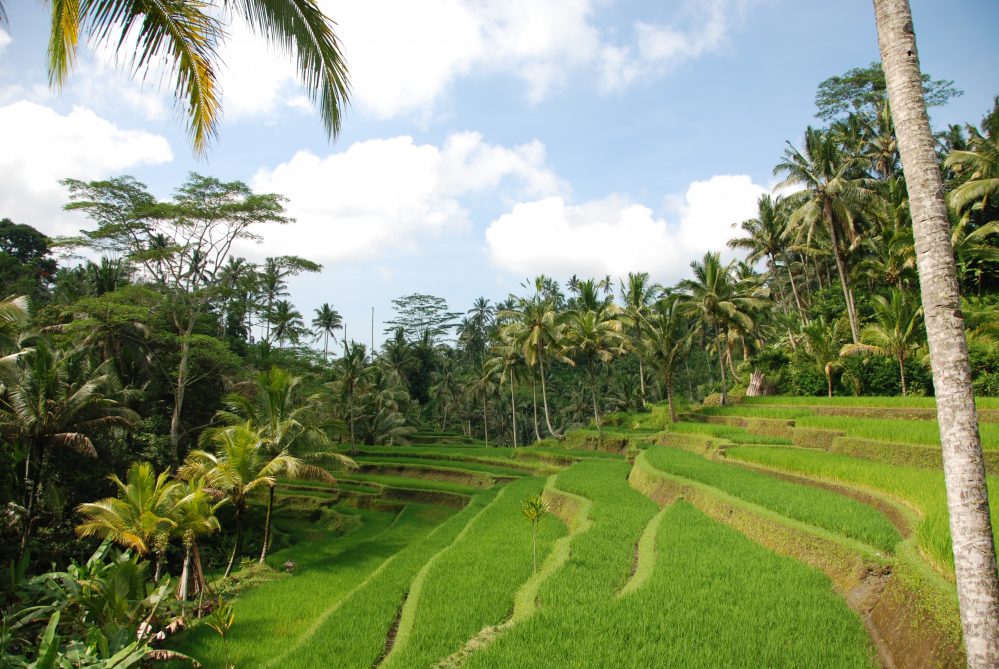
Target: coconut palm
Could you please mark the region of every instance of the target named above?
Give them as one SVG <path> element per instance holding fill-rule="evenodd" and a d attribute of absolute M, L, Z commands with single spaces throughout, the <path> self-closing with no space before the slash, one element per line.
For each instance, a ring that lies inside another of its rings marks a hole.
<path fill-rule="evenodd" d="M 327 435 L 317 427 L 319 396 L 301 398 L 298 389 L 303 380 L 275 366 L 256 375 L 252 389 L 247 394 L 232 393 L 225 398 L 226 409 L 217 413 L 216 418 L 226 425 L 235 425 L 245 422 L 257 428 L 262 436 L 261 447 L 272 457 L 309 448 L 309 457 L 326 459 L 339 469 L 355 468 L 357 464 L 353 460 L 327 448 L 330 444 Z M 335 478 L 326 469 L 308 464 L 303 459 L 288 475 L 292 478 L 335 483 Z M 268 485 L 268 500 L 260 562 L 265 561 L 270 542 L 275 486 Z"/>
<path fill-rule="evenodd" d="M 969 150 L 957 150 L 950 152 L 944 163 L 944 167 L 953 171 L 957 174 L 960 185 L 950 192 L 948 197 L 950 206 L 960 214 L 966 213 L 968 209 L 983 208 L 990 200 L 994 203 L 999 196 L 999 135 L 982 135 L 976 128 L 971 128 L 970 145 Z"/>
<path fill-rule="evenodd" d="M 94 458 L 98 454 L 90 437 L 96 430 L 111 428 L 130 429 L 139 421 L 138 415 L 123 405 L 133 394 L 122 389 L 113 369 L 111 360 L 95 366 L 84 349 L 54 349 L 43 338 L 34 337 L 32 346 L 0 360 L 0 372 L 6 387 L 0 386 L 0 434 L 9 443 L 20 445 L 25 454 L 24 471 L 25 514 L 21 544 L 22 550 L 30 535 L 36 498 L 49 477 L 49 452 L 54 448 L 65 448 Z"/>
<path fill-rule="evenodd" d="M 658 372 L 665 388 L 671 422 L 677 422 L 677 413 L 675 407 L 673 385 L 676 370 L 690 348 L 691 334 L 687 326 L 688 322 L 683 313 L 683 307 L 678 296 L 673 296 L 659 302 L 643 318 L 643 337 L 640 343 L 647 358 Z"/>
<path fill-rule="evenodd" d="M 535 295 L 529 298 L 515 298 L 514 309 L 500 311 L 500 317 L 511 321 L 506 327 L 505 336 L 519 347 L 527 365 L 532 368 L 537 366 L 542 392 L 542 399 L 546 424 L 549 432 L 553 437 L 561 438 L 560 434 L 553 428 L 548 404 L 545 374 L 545 359 L 550 356 L 566 359 L 560 352 L 564 337 L 563 317 L 557 312 L 554 299 L 550 297 L 543 297 L 540 289 Z M 537 281 L 539 288 L 545 288 L 544 277 L 539 277 Z"/>
<path fill-rule="evenodd" d="M 206 486 L 220 491 L 234 508 L 235 516 L 235 535 L 233 549 L 223 577 L 228 577 L 241 550 L 244 532 L 243 522 L 250 495 L 260 488 L 274 486 L 278 476 L 297 477 L 303 462 L 284 451 L 272 457 L 264 446 L 265 436 L 248 423 L 224 427 L 212 433 L 211 441 L 216 449 L 215 453 L 199 449 L 191 451 L 178 473 L 183 480 L 203 479 Z"/>
<path fill-rule="evenodd" d="M 505 379 L 509 379 L 510 387 L 511 418 L 513 447 L 517 447 L 516 393 L 516 379 L 521 370 L 523 359 L 520 349 L 512 342 L 507 339 L 502 330 L 499 336 L 499 344 L 495 346 L 493 350 L 495 355 L 486 362 L 486 368 L 498 375 L 500 384 Z"/>
<path fill-rule="evenodd" d="M 843 321 L 837 320 L 830 322 L 821 316 L 802 328 L 802 336 L 805 352 L 823 373 L 827 381 L 828 398 L 833 396 L 832 372 L 840 366 L 840 353 L 843 349 L 846 337 L 841 325 Z"/>
<path fill-rule="evenodd" d="M 639 380 L 642 406 L 646 406 L 646 393 L 643 356 L 641 346 L 643 321 L 662 289 L 659 285 L 651 282 L 648 272 L 633 273 L 629 272 L 627 280 L 620 283 L 621 299 L 624 306 L 624 315 L 632 329 L 632 343 L 639 365 Z"/>
<path fill-rule="evenodd" d="M 785 174 L 785 179 L 778 187 L 791 186 L 804 188 L 785 199 L 792 211 L 788 223 L 800 243 L 803 238 L 808 244 L 819 229 L 828 234 L 845 300 L 854 343 L 859 342 L 859 323 L 850 286 L 845 245 L 857 242 L 857 217 L 872 198 L 872 192 L 867 188 L 866 180 L 857 177 L 857 165 L 840 147 L 834 134 L 809 127 L 806 131 L 803 149 L 800 150 L 789 143 L 782 160 L 774 169 L 774 174 Z"/>
<path fill-rule="evenodd" d="M 922 308 L 908 297 L 908 293 L 892 288 L 889 299 L 879 295 L 873 295 L 874 322 L 866 326 L 862 332 L 862 344 L 849 344 L 843 347 L 840 355 L 855 355 L 869 353 L 891 357 L 899 365 L 902 396 L 907 395 L 907 386 L 905 372 L 905 364 L 915 349 L 919 347 L 923 339 L 922 316 Z"/>
<path fill-rule="evenodd" d="M 267 314 L 267 322 L 274 327 L 270 333 L 270 338 L 279 343 L 279 349 L 284 342 L 297 343 L 302 335 L 307 332 L 301 313 L 287 300 L 278 300 Z"/>
<path fill-rule="evenodd" d="M 324 341 L 324 362 L 328 361 L 328 342 L 331 337 L 336 344 L 336 339 L 335 332 L 343 327 L 342 315 L 327 303 L 323 303 L 319 308 L 315 309 L 315 316 L 311 323 L 317 338 L 322 337 Z"/>
<path fill-rule="evenodd" d="M 178 527 L 178 521 L 182 515 L 181 507 L 187 503 L 184 486 L 171 478 L 167 470 L 157 475 L 150 463 L 138 462 L 130 465 L 124 482 L 113 474 L 109 478 L 118 490 L 118 496 L 80 505 L 77 510 L 85 519 L 75 529 L 80 537 L 95 536 L 111 540 L 125 548 L 134 550 L 141 556 L 156 555 L 154 580 L 159 581 L 167 548 Z"/>
<path fill-rule="evenodd" d="M 788 228 L 788 211 L 781 197 L 773 198 L 768 194 L 762 194 L 758 200 L 758 218 L 744 220 L 740 226 L 747 236 L 732 239 L 728 243 L 729 247 L 748 251 L 747 261 L 754 264 L 763 259 L 767 260 L 770 274 L 776 279 L 778 261 L 782 261 L 787 272 L 798 313 L 804 323 L 808 321 L 786 251 L 789 239 Z"/>
<path fill-rule="evenodd" d="M 250 0 L 239 2 L 187 0 L 153 3 L 113 0 L 94 2 L 75 0 L 53 1 L 48 67 L 50 83 L 61 88 L 76 63 L 76 54 L 81 35 L 87 35 L 92 40 L 110 45 L 133 66 L 135 74 L 145 77 L 165 59 L 174 78 L 174 93 L 177 104 L 185 109 L 194 150 L 202 154 L 217 133 L 222 110 L 216 76 L 221 68 L 218 50 L 228 37 L 219 17 L 223 10 L 239 14 L 252 29 L 291 53 L 308 96 L 316 103 L 328 134 L 333 137 L 339 133 L 342 111 L 347 102 L 349 88 L 346 65 L 330 19 L 323 14 L 315 0 Z"/>
<path fill-rule="evenodd" d="M 950 243 L 950 230 L 943 186 L 924 99 L 911 10 L 907 0 L 873 0 L 880 50 L 904 173 L 909 176 L 910 203 L 936 401 L 955 567 L 957 592 L 968 666 L 976 669 L 999 666 L 999 584 L 985 470 L 971 380 L 971 373 L 955 262 Z"/>
<path fill-rule="evenodd" d="M 205 488 L 203 477 L 180 482 L 184 488 L 181 492 L 183 496 L 178 503 L 175 516 L 176 525 L 172 533 L 181 538 L 184 549 L 184 560 L 178 588 L 178 597 L 182 600 L 186 600 L 190 593 L 190 586 L 193 577 L 195 592 L 203 592 L 205 588 L 205 581 L 198 549 L 198 538 L 218 531 L 220 527 L 215 512 L 228 501 L 224 498 L 217 500 L 217 495 Z"/>
<path fill-rule="evenodd" d="M 333 386 L 346 406 L 348 417 L 351 446 L 351 455 L 356 455 L 356 435 L 355 431 L 356 411 L 356 403 L 359 387 L 373 370 L 367 361 L 367 354 L 364 345 L 355 342 L 345 343 L 345 354 L 336 362 L 335 369 L 337 378 Z"/>
<path fill-rule="evenodd" d="M 745 332 L 753 330 L 755 323 L 751 314 L 765 305 L 764 300 L 744 292 L 731 276 L 732 264 L 722 264 L 719 253 L 705 253 L 702 261 L 693 261 L 691 265 L 695 278 L 681 281 L 678 286 L 686 293 L 682 309 L 693 319 L 695 327 L 704 337 L 713 336 L 717 350 L 721 384 L 721 403 L 727 405 L 727 389 L 724 354 L 728 349 L 729 341 L 728 336 L 729 330 L 733 325 Z"/>
<path fill-rule="evenodd" d="M 599 312 L 588 309 L 584 311 L 572 311 L 566 316 L 565 345 L 572 354 L 585 362 L 588 373 L 594 420 L 599 434 L 602 430 L 597 393 L 596 362 L 607 363 L 626 350 L 626 339 L 622 332 L 623 328 L 620 320 L 612 317 L 609 311 Z"/>

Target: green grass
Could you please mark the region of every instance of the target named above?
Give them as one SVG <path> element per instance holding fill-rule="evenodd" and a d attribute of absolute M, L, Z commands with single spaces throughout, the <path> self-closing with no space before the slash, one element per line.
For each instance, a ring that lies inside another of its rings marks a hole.
<path fill-rule="evenodd" d="M 449 514 L 449 509 L 411 505 L 397 515 L 372 511 L 357 512 L 364 521 L 360 528 L 342 537 L 318 527 L 299 523 L 298 534 L 303 540 L 268 557 L 268 563 L 277 569 L 289 558 L 297 563 L 295 574 L 281 576 L 249 590 L 235 601 L 236 621 L 230 635 L 230 647 L 235 653 L 237 666 L 259 666 L 279 653 L 306 631 L 325 611 L 347 595 L 352 588 L 369 576 L 388 558 L 431 530 Z M 222 646 L 216 634 L 202 623 L 179 637 L 170 646 L 194 657 L 207 666 L 223 666 Z"/>
<path fill-rule="evenodd" d="M 669 426 L 669 432 L 707 435 L 724 439 L 737 443 L 745 443 L 789 445 L 791 440 L 780 437 L 754 435 L 746 429 L 738 426 L 720 424 L 687 422 L 679 422 Z"/>
<path fill-rule="evenodd" d="M 829 580 L 822 574 L 795 561 L 772 554 L 731 529 L 714 522 L 684 502 L 678 502 L 662 516 L 656 544 L 658 557 L 653 574 L 643 586 L 620 598 L 608 598 L 606 588 L 591 588 L 604 596 L 585 596 L 554 601 L 543 599 L 542 611 L 469 658 L 466 669 L 594 667 L 875 667 L 873 649 L 860 621 L 833 591 Z M 614 522 L 604 515 L 589 533 L 600 533 L 602 523 Z"/>
<path fill-rule="evenodd" d="M 520 477 L 528 475 L 524 470 L 510 467 L 499 463 L 491 463 L 475 461 L 443 461 L 439 459 L 429 458 L 390 456 L 358 456 L 357 462 L 361 464 L 373 464 L 403 466 L 421 466 L 460 472 L 460 473 L 485 474 L 500 476 L 513 476 Z"/>
<path fill-rule="evenodd" d="M 806 407 L 799 408 L 776 406 L 738 404 L 733 406 L 712 406 L 700 408 L 699 413 L 706 416 L 732 416 L 773 419 L 786 419 L 791 420 L 813 415 L 813 411 Z"/>
<path fill-rule="evenodd" d="M 343 600 L 342 604 L 316 625 L 294 645 L 284 649 L 271 659 L 270 666 L 292 669 L 306 669 L 318 666 L 335 666 L 341 669 L 367 669 L 374 666 L 381 656 L 385 647 L 387 634 L 400 609 L 414 578 L 434 556 L 446 551 L 465 528 L 469 527 L 496 499 L 499 488 L 477 494 L 467 506 L 428 534 L 421 537 L 400 551 L 358 588 Z"/>
<path fill-rule="evenodd" d="M 954 572 L 943 473 L 921 469 L 884 464 L 837 454 L 796 448 L 773 448 L 762 446 L 744 446 L 727 449 L 727 457 L 754 463 L 777 469 L 855 485 L 883 492 L 918 509 L 923 516 L 916 526 L 915 531 L 919 545 L 937 566 L 947 573 Z M 990 476 L 988 480 L 993 529 L 999 531 L 999 477 Z"/>
<path fill-rule="evenodd" d="M 433 479 L 388 475 L 373 473 L 367 474 L 352 472 L 344 482 L 364 482 L 377 484 L 388 487 L 418 490 L 448 492 L 469 495 L 476 493 L 481 489 L 466 485 Z"/>
<path fill-rule="evenodd" d="M 709 460 L 699 455 L 678 449 L 657 447 L 648 450 L 646 456 L 650 464 L 664 472 L 703 483 L 783 515 L 865 543 L 890 554 L 901 538 L 896 529 L 883 514 L 868 505 L 830 491 L 784 481 L 731 464 Z"/>
<path fill-rule="evenodd" d="M 775 396 L 765 397 L 746 397 L 741 401 L 747 405 L 827 406 L 846 407 L 880 407 L 931 408 L 935 407 L 935 398 L 929 397 L 872 396 L 868 397 L 856 397 L 850 396 L 829 398 L 823 397 Z M 999 409 L 999 397 L 977 397 L 976 404 L 979 409 Z"/>
<path fill-rule="evenodd" d="M 845 431 L 850 436 L 875 440 L 938 446 L 940 444 L 938 422 L 930 420 L 899 420 L 832 416 L 807 416 L 796 419 L 795 426 Z M 983 449 L 999 449 L 999 423 L 980 423 L 980 431 Z"/>
<path fill-rule="evenodd" d="M 513 608 L 514 591 L 532 575 L 530 523 L 521 514 L 522 500 L 529 495 L 540 494 L 544 483 L 541 479 L 533 478 L 510 483 L 497 498 L 469 527 L 465 535 L 440 554 L 426 573 L 418 593 L 410 590 L 410 620 L 405 611 L 393 651 L 383 666 L 389 669 L 427 667 L 459 650 L 465 642 L 484 627 L 502 622 Z M 539 565 L 555 540 L 566 533 L 566 528 L 557 518 L 547 517 L 540 522 L 538 530 Z"/>

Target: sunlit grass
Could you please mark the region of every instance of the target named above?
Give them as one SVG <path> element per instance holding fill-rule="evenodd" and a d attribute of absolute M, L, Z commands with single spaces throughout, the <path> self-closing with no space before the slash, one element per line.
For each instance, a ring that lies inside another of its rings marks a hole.
<path fill-rule="evenodd" d="M 923 515 L 915 529 L 919 545 L 937 565 L 948 572 L 953 572 L 953 563 L 943 473 L 930 470 L 884 464 L 837 454 L 806 449 L 786 448 L 773 448 L 762 446 L 742 446 L 726 450 L 727 457 L 755 463 L 781 470 L 859 485 L 886 493 L 915 507 Z M 988 477 L 990 491 L 990 504 L 994 531 L 999 529 L 999 477 Z"/>
<path fill-rule="evenodd" d="M 822 574 L 791 559 L 775 555 L 728 528 L 714 522 L 684 502 L 677 502 L 662 518 L 657 540 L 657 562 L 651 577 L 643 586 L 621 598 L 612 598 L 604 587 L 591 588 L 578 597 L 556 600 L 543 599 L 540 612 L 468 659 L 467 669 L 599 667 L 875 667 L 873 649 L 860 621 L 834 592 L 828 579 Z M 606 516 L 578 540 L 581 546 L 587 534 L 601 532 L 601 525 L 614 520 Z M 587 567 L 609 578 L 612 570 L 602 573 L 599 563 Z M 617 553 L 604 555 L 620 569 Z"/>
<path fill-rule="evenodd" d="M 741 401 L 747 405 L 789 405 L 851 407 L 878 407 L 935 408 L 935 397 L 869 396 L 856 397 L 852 396 L 836 397 L 766 396 L 764 397 L 746 397 Z M 999 397 L 977 397 L 976 401 L 977 408 L 999 409 Z"/>
<path fill-rule="evenodd" d="M 912 420 L 827 416 L 806 416 L 797 419 L 795 423 L 796 427 L 807 427 L 845 431 L 850 436 L 875 440 L 938 446 L 940 443 L 938 422 L 930 420 Z M 980 432 L 983 448 L 999 448 L 999 423 L 980 423 Z"/>

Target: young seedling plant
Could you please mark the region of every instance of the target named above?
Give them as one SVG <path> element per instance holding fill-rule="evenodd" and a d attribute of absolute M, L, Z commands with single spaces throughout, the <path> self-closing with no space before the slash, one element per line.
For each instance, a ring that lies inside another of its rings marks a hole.
<path fill-rule="evenodd" d="M 233 669 L 235 665 L 231 663 L 227 645 L 227 636 L 235 621 L 235 611 L 233 605 L 220 599 L 212 611 L 207 623 L 213 630 L 219 634 L 222 639 L 225 662 L 226 669 Z"/>
<path fill-rule="evenodd" d="M 541 518 L 550 512 L 550 508 L 548 504 L 541 495 L 534 495 L 525 498 L 522 504 L 522 511 L 525 517 L 531 522 L 532 530 L 532 554 L 533 574 L 537 572 L 537 554 L 536 545 L 537 525 Z"/>

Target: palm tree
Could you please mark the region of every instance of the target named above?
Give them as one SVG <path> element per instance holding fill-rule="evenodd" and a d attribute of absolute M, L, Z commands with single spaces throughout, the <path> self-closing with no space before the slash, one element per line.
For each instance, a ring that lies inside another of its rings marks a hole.
<path fill-rule="evenodd" d="M 862 332 L 862 339 L 871 343 L 849 344 L 843 347 L 840 355 L 854 355 L 868 353 L 887 356 L 895 360 L 899 366 L 902 396 L 907 396 L 907 386 L 905 372 L 905 363 L 915 349 L 919 347 L 923 339 L 922 324 L 922 309 L 908 298 L 908 293 L 892 288 L 889 300 L 880 295 L 873 295 L 873 301 L 875 322 L 866 326 Z"/>
<path fill-rule="evenodd" d="M 665 387 L 671 422 L 678 422 L 675 405 L 673 387 L 676 368 L 689 350 L 691 335 L 687 327 L 687 320 L 683 314 L 683 306 L 678 296 L 672 296 L 656 304 L 647 315 L 643 316 L 643 338 L 640 343 L 645 351 L 645 355 L 659 372 Z"/>
<path fill-rule="evenodd" d="M 190 585 L 193 576 L 195 592 L 203 592 L 206 586 L 197 543 L 198 536 L 208 535 L 218 531 L 220 527 L 215 512 L 228 501 L 224 498 L 220 499 L 205 487 L 203 477 L 181 482 L 184 487 L 183 496 L 177 505 L 176 522 L 174 534 L 180 536 L 183 543 L 185 555 L 178 590 L 178 597 L 185 602 L 190 594 Z M 194 566 L 192 571 L 192 557 Z"/>
<path fill-rule="evenodd" d="M 131 464 L 124 483 L 115 474 L 108 477 L 118 490 L 118 496 L 80 505 L 77 510 L 85 520 L 75 528 L 80 537 L 99 536 L 112 541 L 143 556 L 153 553 L 156 557 L 154 580 L 159 581 L 167 548 L 171 538 L 175 534 L 184 501 L 184 486 L 170 478 L 169 470 L 157 474 L 149 463 L 139 462 Z"/>
<path fill-rule="evenodd" d="M 557 438 L 562 437 L 552 426 L 548 404 L 545 374 L 545 358 L 550 355 L 556 355 L 565 361 L 566 357 L 559 352 L 563 342 L 563 317 L 556 311 L 554 299 L 550 297 L 543 297 L 540 290 L 532 298 L 516 298 L 514 308 L 500 312 L 500 317 L 511 321 L 506 327 L 506 336 L 519 347 L 524 358 L 529 367 L 537 366 L 539 370 L 545 419 L 549 434 Z M 544 277 L 539 277 L 537 281 L 539 288 L 545 288 Z"/>
<path fill-rule="evenodd" d="M 335 331 L 343 327 L 342 315 L 327 303 L 323 303 L 319 308 L 315 309 L 315 316 L 311 323 L 317 337 L 321 336 L 324 341 L 324 362 L 328 361 L 328 341 L 332 337 L 335 344 L 336 342 Z"/>
<path fill-rule="evenodd" d="M 597 394 L 596 362 L 607 363 L 625 351 L 626 340 L 622 332 L 622 325 L 620 321 L 610 316 L 606 310 L 602 313 L 590 309 L 583 311 L 573 311 L 568 314 L 565 333 L 567 349 L 585 361 L 589 377 L 594 420 L 598 433 L 602 432 Z"/>
<path fill-rule="evenodd" d="M 538 522 L 551 511 L 548 504 L 541 495 L 532 495 L 523 500 L 522 505 L 522 512 L 525 517 L 531 523 L 532 531 L 532 557 L 533 573 L 537 572 L 536 530 Z"/>
<path fill-rule="evenodd" d="M 805 352 L 825 375 L 827 382 L 828 397 L 833 397 L 832 371 L 840 366 L 839 357 L 845 343 L 845 336 L 841 328 L 842 320 L 835 320 L 830 323 L 824 317 L 820 316 L 802 329 Z"/>
<path fill-rule="evenodd" d="M 486 367 L 494 373 L 498 373 L 500 384 L 505 379 L 509 378 L 510 386 L 511 418 L 513 447 L 517 448 L 516 391 L 516 378 L 523 363 L 523 359 L 519 348 L 508 339 L 508 334 L 501 330 L 499 336 L 499 344 L 494 347 L 495 356 L 486 362 Z"/>
<path fill-rule="evenodd" d="M 648 272 L 635 273 L 629 272 L 627 280 L 620 283 L 621 297 L 624 307 L 624 315 L 633 328 L 632 338 L 633 348 L 639 361 L 639 378 L 642 406 L 646 407 L 646 393 L 643 358 L 641 345 L 643 321 L 648 314 L 650 307 L 655 303 L 657 296 L 661 291 L 661 286 L 651 282 Z"/>
<path fill-rule="evenodd" d="M 866 187 L 864 179 L 857 178 L 857 165 L 840 148 L 833 134 L 809 127 L 806 131 L 803 151 L 789 144 L 782 161 L 774 168 L 774 174 L 785 174 L 786 178 L 779 186 L 797 186 L 803 189 L 787 197 L 788 206 L 793 209 L 788 223 L 800 239 L 805 238 L 809 243 L 816 229 L 820 228 L 828 235 L 844 295 L 854 343 L 859 342 L 859 323 L 849 282 L 845 245 L 856 241 L 856 219 L 860 211 L 871 200 L 871 193 Z"/>
<path fill-rule="evenodd" d="M 107 2 L 70 1 L 53 3 L 52 30 L 49 43 L 49 79 L 53 86 L 61 87 L 74 67 L 81 34 L 88 34 L 91 39 L 115 46 L 121 53 L 129 35 L 137 37 L 136 49 L 130 59 L 136 73 L 145 76 L 166 54 L 174 77 L 174 93 L 178 106 L 185 109 L 195 151 L 202 154 L 218 131 L 221 109 L 216 74 L 220 69 L 218 49 L 228 36 L 218 17 L 223 9 L 237 13 L 257 32 L 289 51 L 294 56 L 300 79 L 311 99 L 318 104 L 322 120 L 330 137 L 339 134 L 342 111 L 347 102 L 349 88 L 346 65 L 331 21 L 320 10 L 315 0 L 284 0 L 280 2 L 253 0 L 238 3 L 185 0 L 168 3 L 151 3 L 114 0 Z"/>
<path fill-rule="evenodd" d="M 279 343 L 279 349 L 283 342 L 297 343 L 302 334 L 306 333 L 302 314 L 296 310 L 292 304 L 286 300 L 278 300 L 274 305 L 272 310 L 267 314 L 267 322 L 274 326 L 270 337 Z"/>
<path fill-rule="evenodd" d="M 296 478 L 303 463 L 285 450 L 272 457 L 264 446 L 265 438 L 261 430 L 256 430 L 248 422 L 213 431 L 211 441 L 216 447 L 216 453 L 198 449 L 191 451 L 178 473 L 183 480 L 203 479 L 206 486 L 219 490 L 233 507 L 235 512 L 235 536 L 233 550 L 223 577 L 228 577 L 241 549 L 244 531 L 243 520 L 250 495 L 259 488 L 275 486 L 277 476 L 284 475 Z"/>
<path fill-rule="evenodd" d="M 994 202 L 999 196 L 999 135 L 984 136 L 976 128 L 971 128 L 970 145 L 968 150 L 951 151 L 944 162 L 944 167 L 954 171 L 962 183 L 949 193 L 949 204 L 959 214 L 975 208 L 983 208 L 990 200 Z"/>
<path fill-rule="evenodd" d="M 727 404 L 727 387 L 723 352 L 728 350 L 728 331 L 733 325 L 744 331 L 751 331 L 755 325 L 751 313 L 765 304 L 760 298 L 754 297 L 739 290 L 731 275 L 731 263 L 723 266 L 719 253 L 705 253 L 703 260 L 690 263 L 696 278 L 683 280 L 679 284 L 680 289 L 686 292 L 683 310 L 693 318 L 697 329 L 706 337 L 713 331 L 716 345 L 721 382 L 721 404 Z"/>
<path fill-rule="evenodd" d="M 960 613 L 969 668 L 999 667 L 999 585 L 986 479 L 963 319 L 944 191 L 924 100 L 911 11 L 907 0 L 874 0 L 874 4 L 881 58 L 898 139 L 903 168 L 908 180 L 917 262 L 935 390 Z"/>
<path fill-rule="evenodd" d="M 294 376 L 276 366 L 255 375 L 252 395 L 233 393 L 226 397 L 227 409 L 217 413 L 216 418 L 229 426 L 245 422 L 258 429 L 262 437 L 261 447 L 272 457 L 306 448 L 311 449 L 310 456 L 326 459 L 339 469 L 353 468 L 357 466 L 353 460 L 327 448 L 330 444 L 327 435 L 315 425 L 320 398 L 316 395 L 300 399 L 298 390 L 303 378 Z M 326 469 L 307 464 L 303 461 L 286 474 L 291 478 L 335 483 L 335 479 Z M 265 561 L 270 542 L 275 486 L 268 486 L 268 501 L 260 563 Z"/>
<path fill-rule="evenodd" d="M 343 357 L 337 361 L 336 368 L 338 378 L 335 384 L 343 401 L 346 405 L 348 413 L 351 445 L 351 456 L 356 455 L 355 427 L 356 411 L 355 403 L 359 387 L 372 371 L 372 367 L 368 364 L 366 350 L 363 344 L 352 342 L 348 345 L 345 341 L 345 352 Z"/>
<path fill-rule="evenodd" d="M 21 545 L 23 549 L 30 535 L 35 501 L 49 475 L 49 452 L 54 448 L 64 448 L 92 457 L 98 455 L 89 435 L 99 429 L 111 428 L 130 429 L 138 422 L 139 416 L 121 404 L 132 394 L 122 389 L 109 360 L 94 366 L 83 349 L 64 350 L 54 349 L 43 339 L 36 337 L 32 347 L 0 359 L 0 372 L 6 387 L 0 387 L 0 434 L 9 443 L 20 445 L 25 453 L 24 469 L 25 515 Z"/>
<path fill-rule="evenodd" d="M 787 209 L 782 198 L 773 198 L 768 194 L 762 194 L 758 201 L 758 218 L 745 220 L 739 225 L 748 236 L 733 239 L 728 242 L 729 247 L 748 251 L 747 262 L 755 264 L 766 257 L 770 274 L 776 279 L 778 259 L 783 262 L 789 278 L 796 307 L 803 323 L 808 321 L 786 251 L 789 239 Z"/>

